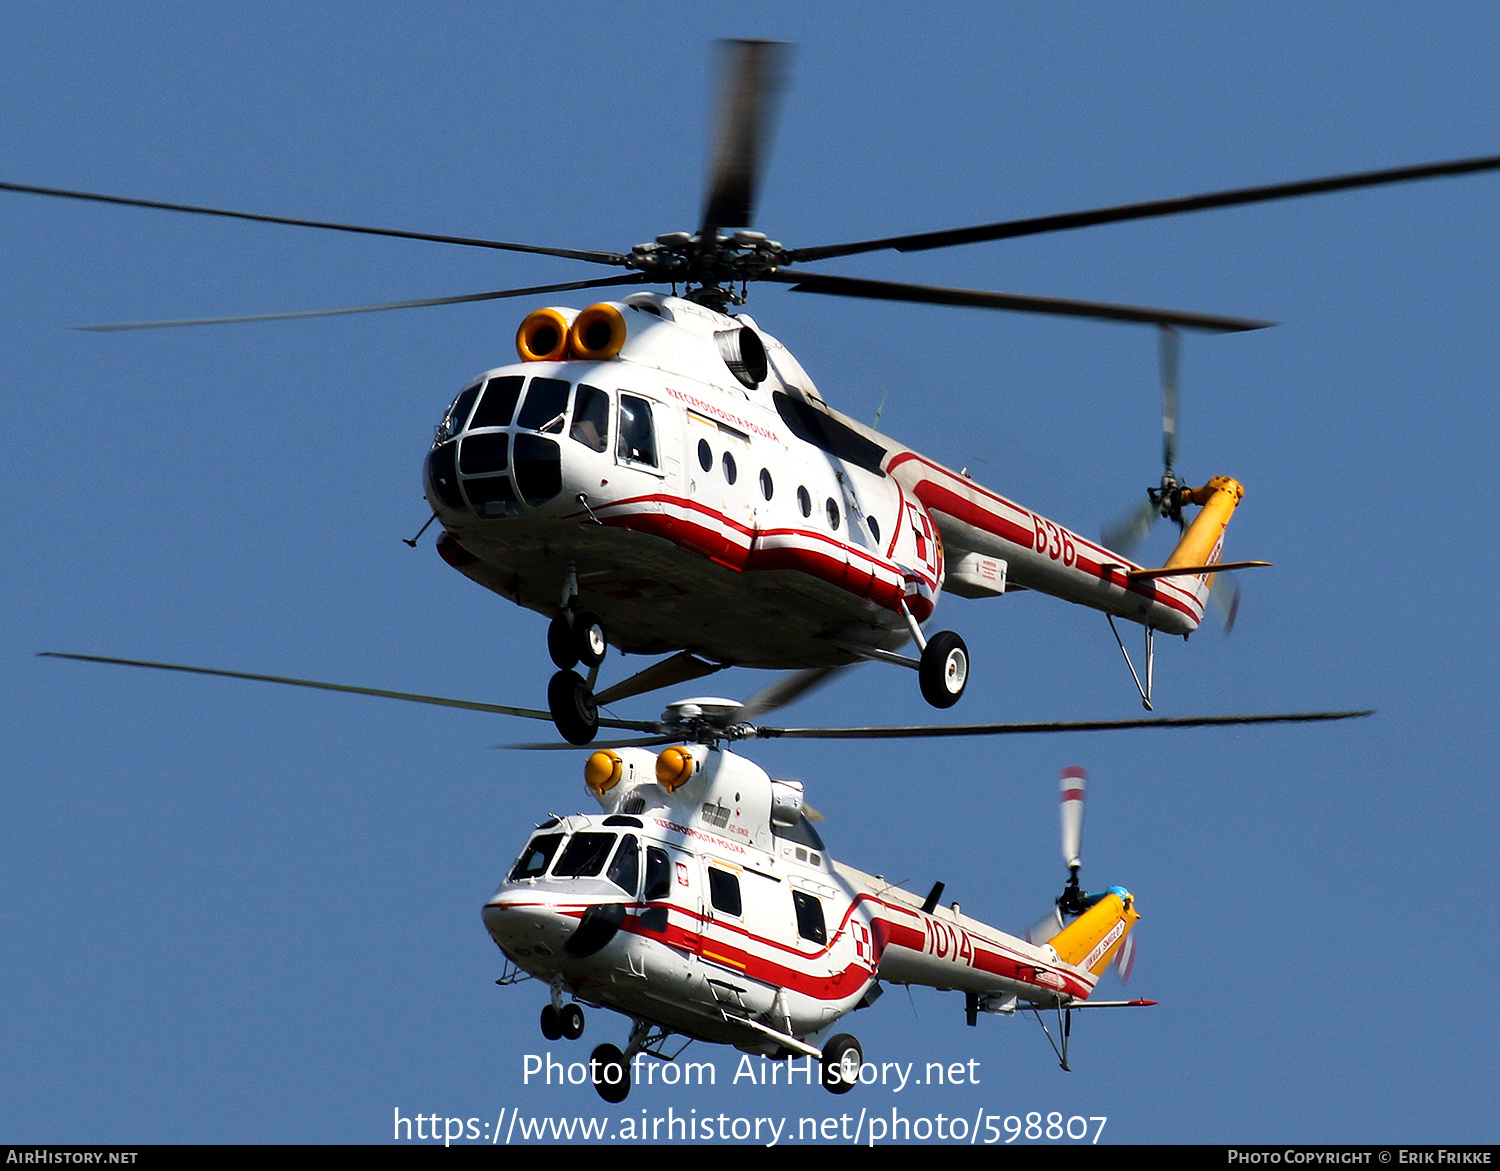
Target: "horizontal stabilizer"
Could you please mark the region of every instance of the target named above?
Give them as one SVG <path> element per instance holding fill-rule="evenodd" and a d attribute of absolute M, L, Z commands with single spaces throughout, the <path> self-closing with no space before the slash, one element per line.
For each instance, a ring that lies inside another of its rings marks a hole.
<path fill-rule="evenodd" d="M 1258 567 L 1270 567 L 1273 563 L 1261 561 L 1242 561 L 1238 562 L 1226 562 L 1204 565 L 1135 570 L 1126 572 L 1126 577 L 1132 581 L 1143 581 L 1175 576 L 1195 576 L 1207 573 L 1213 573 Z"/>
<path fill-rule="evenodd" d="M 1142 1007 L 1155 1006 L 1159 1003 L 1153 1000 L 1145 999 L 1136 999 L 1125 1001 L 1085 1001 L 1072 1003 L 1066 1007 L 1074 1010 L 1088 1008 Z"/>

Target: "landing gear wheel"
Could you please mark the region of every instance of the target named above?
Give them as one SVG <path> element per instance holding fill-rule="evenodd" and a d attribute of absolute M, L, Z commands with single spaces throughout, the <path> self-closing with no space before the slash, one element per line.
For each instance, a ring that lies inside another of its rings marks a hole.
<path fill-rule="evenodd" d="M 543 1036 L 550 1041 L 554 1041 L 562 1037 L 562 1030 L 559 1012 L 549 1003 L 541 1009 L 540 1026 Z"/>
<path fill-rule="evenodd" d="M 576 1040 L 583 1034 L 585 1026 L 585 1017 L 583 1011 L 577 1004 L 569 1003 L 562 1008 L 558 1014 L 560 1023 L 561 1035 L 570 1040 Z"/>
<path fill-rule="evenodd" d="M 621 1103 L 627 1098 L 631 1087 L 629 1066 L 625 1063 L 623 1052 L 614 1045 L 606 1043 L 595 1048 L 591 1056 L 590 1068 L 596 1090 L 602 1099 L 612 1104 Z"/>
<path fill-rule="evenodd" d="M 601 620 L 594 613 L 582 612 L 573 616 L 572 637 L 577 660 L 587 667 L 595 667 L 603 663 L 607 650 L 607 639 Z"/>
<path fill-rule="evenodd" d="M 575 745 L 585 745 L 594 739 L 599 726 L 597 707 L 593 694 L 583 679 L 572 670 L 558 671 L 550 681 L 548 687 L 549 710 L 555 725 L 563 738 Z"/>
<path fill-rule="evenodd" d="M 956 704 L 963 694 L 966 686 L 969 666 L 969 659 L 966 645 L 959 635 L 950 631 L 941 631 L 930 638 L 921 656 L 919 673 L 920 689 L 925 700 L 933 707 L 948 708 Z"/>
<path fill-rule="evenodd" d="M 862 1063 L 862 1051 L 856 1038 L 848 1034 L 837 1034 L 823 1047 L 822 1068 L 822 1079 L 825 1086 L 832 1094 L 845 1094 L 858 1083 Z"/>
<path fill-rule="evenodd" d="M 570 621 L 570 614 L 565 611 L 553 617 L 549 625 L 547 635 L 547 644 L 550 657 L 559 669 L 565 671 L 575 666 L 579 660 L 573 625 Z"/>

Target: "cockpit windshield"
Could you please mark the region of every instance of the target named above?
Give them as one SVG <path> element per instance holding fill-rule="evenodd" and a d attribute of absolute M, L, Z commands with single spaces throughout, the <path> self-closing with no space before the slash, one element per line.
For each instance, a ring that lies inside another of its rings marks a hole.
<path fill-rule="evenodd" d="M 564 835 L 560 833 L 539 833 L 532 838 L 517 860 L 509 876 L 510 882 L 539 877 L 544 874 Z"/>
<path fill-rule="evenodd" d="M 582 832 L 574 835 L 565 848 L 551 874 L 556 878 L 590 877 L 599 875 L 603 869 L 617 837 L 616 833 L 598 832 Z"/>

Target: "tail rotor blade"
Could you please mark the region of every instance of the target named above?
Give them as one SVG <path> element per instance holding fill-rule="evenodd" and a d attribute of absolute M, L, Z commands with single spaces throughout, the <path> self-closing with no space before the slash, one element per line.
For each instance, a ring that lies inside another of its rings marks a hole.
<path fill-rule="evenodd" d="M 1060 782 L 1061 836 L 1062 851 L 1067 867 L 1075 871 L 1081 864 L 1081 839 L 1084 815 L 1084 801 L 1087 775 L 1085 769 L 1078 767 L 1070 767 L 1062 770 Z"/>
<path fill-rule="evenodd" d="M 1101 530 L 1101 541 L 1106 548 L 1126 556 L 1132 555 L 1146 539 L 1153 524 L 1159 516 L 1156 506 L 1148 499 L 1140 504 L 1135 510 L 1107 525 Z"/>
<path fill-rule="evenodd" d="M 1210 597 L 1220 612 L 1224 623 L 1224 633 L 1226 637 L 1233 631 L 1237 617 L 1241 596 L 1240 586 L 1232 575 L 1220 574 L 1215 577 L 1210 592 Z"/>
<path fill-rule="evenodd" d="M 1039 946 L 1048 942 L 1059 934 L 1065 925 L 1060 911 L 1055 905 L 1050 912 L 1027 929 L 1023 937 L 1030 943 Z"/>
<path fill-rule="evenodd" d="M 1122 985 L 1128 985 L 1136 957 L 1137 938 L 1133 930 L 1124 940 L 1115 957 L 1114 965 L 1121 981 Z"/>

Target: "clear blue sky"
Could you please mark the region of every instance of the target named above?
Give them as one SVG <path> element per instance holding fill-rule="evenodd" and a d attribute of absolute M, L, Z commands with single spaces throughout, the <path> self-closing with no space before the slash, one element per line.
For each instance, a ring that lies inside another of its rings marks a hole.
<path fill-rule="evenodd" d="M 577 279 L 582 266 L 553 260 L 0 196 L 0 379 L 5 387 L 0 757 L 0 1141 L 383 1141 L 393 1114 L 606 1113 L 589 1088 L 523 1088 L 521 1056 L 542 1051 L 539 985 L 505 989 L 478 911 L 536 819 L 587 805 L 579 757 L 491 751 L 533 730 L 471 713 L 35 659 L 46 648 L 178 661 L 516 703 L 539 703 L 549 671 L 543 625 L 401 541 L 425 520 L 419 463 L 446 401 L 473 373 L 508 360 L 521 302 L 328 320 L 111 336 L 70 332 L 74 323 L 315 308 Z M 922 889 L 938 878 L 971 915 L 1018 930 L 1060 889 L 1055 775 L 1070 763 L 1092 771 L 1084 883 L 1130 885 L 1144 914 L 1133 992 L 1162 1007 L 1083 1019 L 1065 1075 L 1029 1020 L 963 1022 L 961 997 L 897 989 L 851 1022 L 871 1061 L 979 1061 L 980 1086 L 883 1092 L 637 1090 L 623 1110 L 822 1114 L 844 1109 L 1105 1115 L 1114 1141 L 1490 1141 L 1496 1139 L 1495 684 L 1495 432 L 1500 176 L 1429 183 L 927 254 L 854 257 L 828 271 L 1275 318 L 1274 331 L 1185 342 L 1181 470 L 1235 475 L 1249 490 L 1225 552 L 1277 563 L 1246 578 L 1239 629 L 1159 648 L 1163 714 L 1369 705 L 1380 715 L 1356 725 L 906 745 L 758 746 L 756 760 L 806 782 L 835 856 Z M 810 245 L 1500 150 L 1500 18 L 1490 5 L 1028 5 L 862 6 L 809 15 L 801 5 L 83 5 L 9 5 L 0 20 L 0 179 L 439 232 L 613 250 L 696 223 L 713 37 L 768 36 L 800 43 L 757 226 L 790 245 Z M 799 356 L 830 402 L 886 431 L 1084 532 L 1133 503 L 1159 472 L 1155 341 L 1150 329 L 811 298 L 766 288 L 748 309 Z M 1120 718 L 1140 709 L 1103 617 L 1041 596 L 941 605 L 976 659 L 962 719 Z M 928 716 L 907 673 L 870 665 L 791 709 L 796 722 L 910 721 Z M 625 1034 L 624 1020 L 596 1011 L 570 1057 Z M 767 678 L 741 672 L 713 689 L 747 695 Z M 654 716 L 657 696 L 620 711 Z"/>

